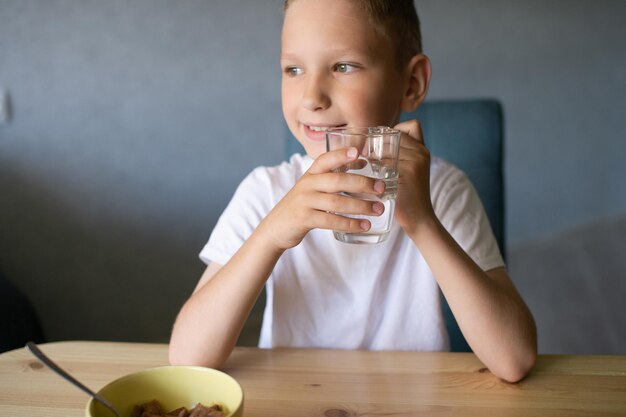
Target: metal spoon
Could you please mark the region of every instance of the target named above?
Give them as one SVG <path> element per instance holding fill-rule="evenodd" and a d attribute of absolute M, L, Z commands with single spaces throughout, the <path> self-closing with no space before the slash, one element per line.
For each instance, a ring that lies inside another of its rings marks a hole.
<path fill-rule="evenodd" d="M 104 398 L 91 390 L 73 377 L 60 367 L 41 351 L 36 344 L 32 342 L 28 342 L 25 347 L 40 361 L 49 368 L 56 373 L 92 397 L 96 401 L 102 404 L 114 413 L 117 417 L 121 417 L 121 415 L 115 407 Z"/>

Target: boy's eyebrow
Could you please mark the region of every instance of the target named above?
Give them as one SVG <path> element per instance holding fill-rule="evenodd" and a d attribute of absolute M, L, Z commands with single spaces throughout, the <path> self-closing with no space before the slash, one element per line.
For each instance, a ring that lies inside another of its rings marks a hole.
<path fill-rule="evenodd" d="M 290 53 L 281 53 L 280 59 L 283 60 L 283 59 L 292 60 L 297 58 L 298 57 L 294 54 Z"/>

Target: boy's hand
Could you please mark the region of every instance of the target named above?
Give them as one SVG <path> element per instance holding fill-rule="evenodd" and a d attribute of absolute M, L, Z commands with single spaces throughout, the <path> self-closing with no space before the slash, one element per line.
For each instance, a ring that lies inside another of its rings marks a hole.
<path fill-rule="evenodd" d="M 356 160 L 358 156 L 357 148 L 347 148 L 324 153 L 317 158 L 309 169 L 258 226 L 257 232 L 262 233 L 272 246 L 277 250 L 282 251 L 298 245 L 310 230 L 316 228 L 358 233 L 369 230 L 370 226 L 369 220 L 348 218 L 335 213 L 358 214 L 373 216 L 379 215 L 385 210 L 381 202 L 366 201 L 339 194 L 341 192 L 355 193 L 382 194 L 385 186 L 383 182 L 357 174 L 334 173 L 333 170 Z"/>
<path fill-rule="evenodd" d="M 423 222 L 432 220 L 435 216 L 430 197 L 430 154 L 424 143 L 421 127 L 417 120 L 412 120 L 395 125 L 395 129 L 402 131 L 398 165 L 399 173 L 398 190 L 395 216 L 398 223 L 410 237 L 415 232 Z"/>

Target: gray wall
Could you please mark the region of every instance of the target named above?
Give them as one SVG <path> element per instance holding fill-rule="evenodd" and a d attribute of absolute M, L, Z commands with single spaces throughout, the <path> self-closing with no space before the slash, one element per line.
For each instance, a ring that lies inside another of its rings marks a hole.
<path fill-rule="evenodd" d="M 514 245 L 549 236 L 601 218 L 626 213 L 626 164 L 622 161 L 626 151 L 626 34 L 624 28 L 626 2 L 618 0 L 571 0 L 549 1 L 541 0 L 469 1 L 434 0 L 416 2 L 423 19 L 425 44 L 434 66 L 434 77 L 430 97 L 455 97 L 490 96 L 503 100 L 506 116 L 506 172 L 509 242 Z"/>
<path fill-rule="evenodd" d="M 32 298 L 50 339 L 80 338 L 149 341 L 166 341 L 174 316 L 204 267 L 196 256 L 239 181 L 256 165 L 278 163 L 283 156 L 278 60 L 282 1 L 234 0 L 104 0 L 0 0 L 0 87 L 11 92 L 13 119 L 0 127 L 0 269 Z M 626 212 L 626 165 L 621 160 L 625 154 L 626 52 L 622 19 L 626 14 L 626 1 L 540 1 L 430 0 L 417 2 L 423 23 L 425 49 L 434 64 L 431 98 L 494 97 L 503 101 L 506 115 L 506 167 L 508 244 L 519 248 L 594 221 Z"/>

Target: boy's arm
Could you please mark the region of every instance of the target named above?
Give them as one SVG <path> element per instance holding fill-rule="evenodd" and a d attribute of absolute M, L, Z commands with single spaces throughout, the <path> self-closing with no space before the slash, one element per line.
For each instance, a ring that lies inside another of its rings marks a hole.
<path fill-rule="evenodd" d="M 456 242 L 437 220 L 411 233 L 411 238 L 419 248 L 432 271 L 462 331 L 473 351 L 486 366 L 497 376 L 510 382 L 516 382 L 523 378 L 533 366 L 537 355 L 536 329 L 531 313 L 512 283 L 504 267 L 500 267 L 489 271 L 482 271 Z"/>
<path fill-rule="evenodd" d="M 465 337 L 475 353 L 495 375 L 508 381 L 517 381 L 524 377 L 534 364 L 537 353 L 536 330 L 532 315 L 510 280 L 504 268 L 498 268 L 485 272 L 475 263 L 456 242 L 436 217 L 431 203 L 429 187 L 430 155 L 424 144 L 420 125 L 416 120 L 399 124 L 396 128 L 404 132 L 401 142 L 399 167 L 400 175 L 396 208 L 396 219 L 421 252 L 433 273 Z"/>
<path fill-rule="evenodd" d="M 339 230 L 353 233 L 368 230 L 371 225 L 367 220 L 348 218 L 333 213 L 365 214 L 370 216 L 380 214 L 383 209 L 381 203 L 361 200 L 337 194 L 342 191 L 380 195 L 384 190 L 384 183 L 359 175 L 332 172 L 332 170 L 352 161 L 358 157 L 357 149 L 351 148 L 324 153 L 315 160 L 312 166 L 261 222 L 232 258 L 223 267 L 213 264 L 207 268 L 190 299 L 185 303 L 175 322 L 170 342 L 169 356 L 171 364 L 190 364 L 214 367 L 219 367 L 231 353 L 244 323 L 265 283 L 283 252 L 299 244 L 307 233 L 314 228 Z"/>
<path fill-rule="evenodd" d="M 217 368 L 226 360 L 234 347 L 243 326 L 257 298 L 281 253 L 268 250 L 269 245 L 263 242 L 263 234 L 253 234 L 225 266 L 213 263 L 209 264 L 190 298 L 184 305 L 175 322 L 169 346 L 169 359 L 171 364 L 190 364 Z"/>

